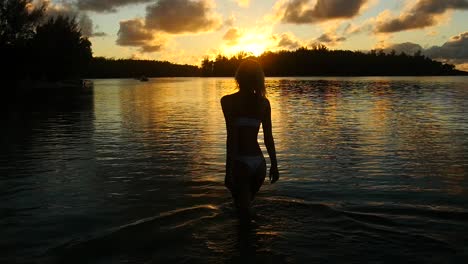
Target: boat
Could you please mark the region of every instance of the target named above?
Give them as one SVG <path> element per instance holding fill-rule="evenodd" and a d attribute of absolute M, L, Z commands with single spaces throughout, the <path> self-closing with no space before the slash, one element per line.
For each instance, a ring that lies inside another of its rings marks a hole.
<path fill-rule="evenodd" d="M 143 82 L 147 82 L 149 80 L 146 76 L 142 76 L 138 79 Z"/>

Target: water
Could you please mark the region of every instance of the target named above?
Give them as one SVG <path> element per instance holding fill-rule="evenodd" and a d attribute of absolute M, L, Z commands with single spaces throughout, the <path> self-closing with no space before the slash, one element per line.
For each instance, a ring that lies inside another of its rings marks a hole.
<path fill-rule="evenodd" d="M 370 77 L 364 78 L 272 78 L 267 80 L 268 95 L 272 105 L 273 128 L 281 177 L 277 184 L 264 184 L 254 204 L 255 222 L 250 228 L 238 225 L 229 194 L 223 185 L 225 153 L 225 126 L 219 101 L 222 96 L 235 91 L 232 78 L 195 78 L 151 79 L 148 83 L 129 80 L 95 80 L 92 93 L 85 93 L 72 102 L 60 97 L 20 111 L 9 113 L 4 122 L 0 160 L 0 233 L 1 263 L 230 263 L 250 261 L 261 263 L 370 263 L 462 263 L 468 261 L 468 114 L 468 77 Z"/>

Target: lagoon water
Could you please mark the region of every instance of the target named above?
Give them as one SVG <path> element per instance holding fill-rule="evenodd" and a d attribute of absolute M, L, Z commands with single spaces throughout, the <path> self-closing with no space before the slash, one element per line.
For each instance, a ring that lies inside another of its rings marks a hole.
<path fill-rule="evenodd" d="M 141 82 L 134 80 L 94 80 L 94 88 L 71 102 L 64 97 L 20 111 L 21 107 L 8 114 L 2 132 L 2 148 L 0 154 L 0 233 L 1 263 L 233 263 L 241 262 L 282 263 L 467 263 L 468 254 L 468 77 L 395 77 L 315 78 L 267 78 L 268 97 L 272 105 L 273 131 L 276 143 L 281 179 L 275 184 L 265 183 L 254 203 L 255 221 L 249 228 L 238 225 L 229 194 L 223 185 L 225 153 L 225 125 L 219 102 L 222 96 L 236 91 L 233 78 L 164 78 Z"/>

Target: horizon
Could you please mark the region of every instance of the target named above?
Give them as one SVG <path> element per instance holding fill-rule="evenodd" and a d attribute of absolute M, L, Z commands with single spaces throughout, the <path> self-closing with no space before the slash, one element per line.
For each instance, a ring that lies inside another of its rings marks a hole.
<path fill-rule="evenodd" d="M 167 61 L 173 63 L 199 66 L 204 57 L 212 59 L 219 55 L 230 57 L 242 51 L 252 53 L 255 57 L 267 51 L 294 50 L 300 47 L 309 47 L 316 43 L 323 44 L 331 50 L 346 50 L 366 52 L 375 49 L 393 50 L 412 54 L 419 50 L 429 58 L 455 65 L 458 70 L 468 71 L 468 33 L 467 22 L 468 0 L 455 1 L 419 0 L 410 1 L 400 0 L 389 1 L 375 0 L 268 0 L 262 1 L 236 0 L 129 0 L 114 2 L 94 0 L 59 1 L 55 0 L 36 0 L 35 2 L 48 2 L 47 13 L 52 16 L 59 14 L 75 15 L 78 19 L 84 35 L 89 37 L 92 44 L 93 56 L 120 59 L 133 59 Z"/>

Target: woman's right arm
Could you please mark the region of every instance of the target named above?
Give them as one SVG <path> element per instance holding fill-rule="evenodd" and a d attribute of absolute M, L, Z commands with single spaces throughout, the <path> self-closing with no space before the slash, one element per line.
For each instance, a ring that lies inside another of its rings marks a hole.
<path fill-rule="evenodd" d="M 232 123 L 231 118 L 231 110 L 230 103 L 227 97 L 225 96 L 221 98 L 221 104 L 225 120 L 226 126 L 227 135 L 226 142 L 226 175 L 227 175 L 231 172 L 232 166 L 232 156 L 234 155 L 233 144 L 233 132 L 231 126 Z"/>
<path fill-rule="evenodd" d="M 262 121 L 262 124 L 264 136 L 264 141 L 270 158 L 271 164 L 269 177 L 270 177 L 271 184 L 272 183 L 276 182 L 279 178 L 279 174 L 277 164 L 276 152 L 275 147 L 274 141 L 272 133 L 271 112 L 271 107 L 269 102 L 267 98 L 266 100 L 265 111 L 264 117 Z"/>

